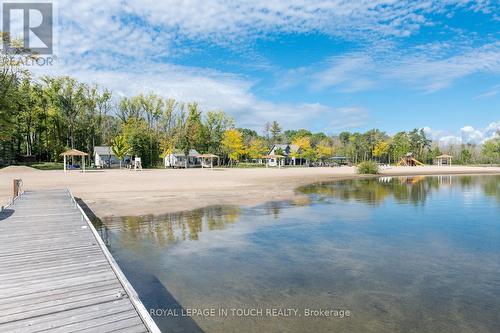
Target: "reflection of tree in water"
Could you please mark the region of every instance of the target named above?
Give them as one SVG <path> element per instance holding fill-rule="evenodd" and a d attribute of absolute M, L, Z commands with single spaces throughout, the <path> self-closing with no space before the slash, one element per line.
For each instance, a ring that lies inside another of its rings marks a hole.
<path fill-rule="evenodd" d="M 500 203 L 500 176 L 494 176 L 496 177 L 490 176 L 492 177 L 484 177 L 486 178 L 482 185 L 483 192 L 488 196 L 495 197 Z"/>
<path fill-rule="evenodd" d="M 472 176 L 462 176 L 457 178 L 460 185 L 462 189 L 467 189 L 472 188 L 475 184 L 475 183 Z"/>
<path fill-rule="evenodd" d="M 271 201 L 273 202 L 269 202 L 264 205 L 266 212 L 269 215 L 271 215 L 275 218 L 273 219 L 278 219 L 280 212 L 284 205 L 284 203 L 283 202 L 275 201 Z"/>
<path fill-rule="evenodd" d="M 175 243 L 179 241 L 192 240 L 199 240 L 199 234 L 205 230 L 218 230 L 223 229 L 228 225 L 233 223 L 238 219 L 240 212 L 240 207 L 220 206 L 213 206 L 186 212 L 181 212 L 155 216 L 151 215 L 139 216 L 131 216 L 107 218 L 103 219 L 103 223 L 108 230 L 119 232 L 125 231 L 124 235 L 121 239 L 135 240 L 139 238 L 147 238 L 157 244 L 164 246 Z M 128 242 L 132 244 L 139 242 Z"/>
<path fill-rule="evenodd" d="M 394 199 L 398 202 L 403 203 L 410 203 L 417 205 L 424 202 L 429 194 L 433 189 L 437 190 L 442 183 L 439 178 L 433 177 L 410 177 L 408 178 L 393 179 L 389 188 L 389 193 L 393 195 Z"/>
<path fill-rule="evenodd" d="M 423 204 L 431 192 L 455 185 L 463 189 L 469 189 L 479 186 L 487 196 L 496 197 L 500 202 L 500 176 L 437 176 L 435 177 L 385 177 L 377 178 L 339 181 L 328 183 L 321 183 L 303 187 L 298 189 L 299 196 L 289 202 L 276 201 L 267 203 L 262 206 L 263 210 L 257 209 L 255 213 L 261 212 L 278 220 L 281 211 L 284 207 L 303 206 L 309 205 L 313 202 L 324 201 L 330 198 L 339 199 L 346 201 L 358 201 L 378 205 L 391 196 L 395 201 L 402 203 Z M 123 233 L 120 242 L 127 242 L 129 247 L 133 247 L 141 242 L 134 241 L 140 238 L 145 238 L 160 246 L 167 246 L 181 241 L 198 240 L 201 233 L 213 230 L 221 230 L 237 221 L 241 212 L 240 207 L 230 206 L 213 206 L 186 212 L 171 213 L 159 216 L 148 215 L 144 216 L 130 216 L 114 218 L 108 218 L 93 222 L 103 239 L 108 243 L 109 236 L 108 231 Z"/>
<path fill-rule="evenodd" d="M 319 201 L 329 198 L 342 199 L 340 200 L 349 201 L 353 200 L 376 205 L 380 204 L 389 197 L 401 203 L 411 203 L 415 205 L 423 203 L 431 192 L 446 186 L 451 186 L 457 183 L 463 188 L 470 188 L 481 184 L 486 195 L 499 196 L 498 184 L 500 177 L 489 176 L 485 177 L 463 176 L 441 176 L 431 177 L 417 176 L 415 177 L 385 177 L 356 180 L 347 180 L 330 183 L 321 183 L 303 187 L 299 189 L 299 193 L 307 194 Z"/>

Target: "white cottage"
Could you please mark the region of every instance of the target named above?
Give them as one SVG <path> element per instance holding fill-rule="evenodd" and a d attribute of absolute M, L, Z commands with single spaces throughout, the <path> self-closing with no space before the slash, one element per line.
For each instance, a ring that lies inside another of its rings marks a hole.
<path fill-rule="evenodd" d="M 281 165 L 300 165 L 304 164 L 305 160 L 300 158 L 292 157 L 293 154 L 300 154 L 301 148 L 298 146 L 290 144 L 274 144 L 271 149 L 268 155 L 282 155 L 284 158 Z M 270 166 L 278 166 L 278 159 L 269 159 L 268 164 Z"/>
<path fill-rule="evenodd" d="M 194 149 L 190 149 L 188 155 L 186 155 L 182 152 L 177 151 L 167 155 L 164 158 L 164 166 L 172 168 L 184 168 L 201 167 L 201 159 L 199 158 L 200 154 Z"/>
<path fill-rule="evenodd" d="M 119 165 L 119 159 L 115 155 L 112 150 L 110 146 L 94 146 L 94 164 L 96 168 L 107 168 Z M 122 166 L 126 160 L 130 160 L 130 156 L 126 156 L 122 161 Z"/>

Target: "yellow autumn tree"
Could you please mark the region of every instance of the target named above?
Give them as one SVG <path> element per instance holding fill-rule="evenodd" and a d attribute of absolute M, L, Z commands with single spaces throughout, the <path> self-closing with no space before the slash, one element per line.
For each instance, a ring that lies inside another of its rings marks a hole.
<path fill-rule="evenodd" d="M 333 149 L 329 144 L 328 142 L 320 142 L 316 147 L 316 154 L 317 156 L 320 160 L 332 157 L 333 153 Z"/>
<path fill-rule="evenodd" d="M 299 148 L 296 152 L 292 152 L 292 157 L 297 158 L 302 158 L 308 160 L 315 160 L 317 156 L 315 149 L 313 149 L 311 145 L 311 141 L 309 136 L 303 136 L 297 138 L 293 140 L 292 145 L 294 145 L 298 147 Z"/>
<path fill-rule="evenodd" d="M 306 136 L 296 138 L 292 141 L 292 145 L 297 146 L 299 149 L 296 150 L 291 153 L 292 157 L 298 158 L 302 158 L 304 151 L 311 148 L 310 138 Z"/>
<path fill-rule="evenodd" d="M 244 147 L 242 134 L 238 130 L 234 129 L 230 129 L 225 131 L 221 143 L 223 150 L 228 156 L 230 160 L 232 165 L 233 161 L 238 161 L 239 157 L 244 153 Z"/>
<path fill-rule="evenodd" d="M 372 154 L 374 157 L 378 157 L 379 158 L 388 155 L 389 149 L 389 143 L 384 141 L 380 141 L 382 142 L 378 142 L 373 149 Z"/>
<path fill-rule="evenodd" d="M 267 153 L 268 149 L 268 148 L 263 140 L 258 138 L 256 138 L 251 140 L 249 145 L 247 149 L 247 155 L 252 159 L 256 159 L 260 158 Z"/>
<path fill-rule="evenodd" d="M 164 158 L 170 154 L 173 153 L 174 149 L 174 143 L 172 139 L 170 138 L 164 137 L 160 142 L 160 146 L 161 152 L 160 157 L 163 158 Z"/>

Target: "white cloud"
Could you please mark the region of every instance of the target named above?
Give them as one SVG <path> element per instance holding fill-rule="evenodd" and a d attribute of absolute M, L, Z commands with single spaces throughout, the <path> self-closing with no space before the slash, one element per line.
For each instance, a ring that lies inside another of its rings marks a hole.
<path fill-rule="evenodd" d="M 455 46 L 452 53 L 449 52 L 449 45 L 435 44 L 419 46 L 402 51 L 396 46 L 386 42 L 381 46 L 363 51 L 358 51 L 331 57 L 324 63 L 314 64 L 309 67 L 289 71 L 283 78 L 287 83 L 284 88 L 306 81 L 312 90 L 334 88 L 342 92 L 348 92 L 380 88 L 388 88 L 403 84 L 413 89 L 427 93 L 431 93 L 448 87 L 458 80 L 473 74 L 485 73 L 500 75 L 500 42 L 493 42 L 480 47 L 462 46 Z M 497 92 L 499 87 L 495 86 L 483 97 L 494 96 Z M 298 80 L 307 76 L 307 80 Z"/>
<path fill-rule="evenodd" d="M 192 39 L 203 39 L 211 42 L 230 43 L 246 38 L 253 38 L 276 32 L 318 32 L 334 36 L 350 37 L 387 36 L 406 36 L 416 31 L 422 26 L 432 24 L 431 15 L 460 8 L 487 13 L 495 13 L 496 6 L 494 2 L 466 0 L 423 1 L 363 0 L 358 1 L 290 0 L 237 0 L 233 1 L 217 0 L 208 1 L 200 0 L 177 1 L 173 0 L 118 0 L 100 1 L 96 0 L 76 1 L 65 0 L 60 2 L 61 13 L 64 27 L 72 26 L 90 30 L 83 37 L 92 37 L 92 33 L 99 33 L 90 40 L 97 41 L 99 37 L 106 37 L 106 32 L 122 32 L 125 39 L 127 33 L 148 32 L 148 37 L 155 36 L 158 29 L 176 36 Z M 132 36 L 130 40 L 142 40 L 144 37 Z M 135 31 L 129 28 L 130 24 L 135 27 Z"/>
<path fill-rule="evenodd" d="M 311 79 L 313 89 L 323 89 L 334 86 L 341 86 L 343 91 L 347 91 L 349 92 L 363 90 L 370 88 L 374 85 L 373 79 L 366 73 L 375 71 L 376 69 L 372 60 L 367 54 L 354 54 L 345 56 L 333 57 L 328 61 L 328 68 L 324 71 L 314 73 L 311 75 Z"/>
<path fill-rule="evenodd" d="M 461 137 L 461 141 L 465 143 L 479 143 L 483 141 L 484 139 L 484 135 L 482 131 L 478 130 L 471 126 L 465 126 L 460 129 Z"/>
<path fill-rule="evenodd" d="M 44 67 L 35 73 L 39 76 L 48 74 L 55 75 L 70 75 L 84 82 L 99 84 L 110 89 L 118 96 L 125 96 L 152 92 L 167 98 L 173 98 L 182 102 L 197 101 L 204 110 L 222 109 L 236 119 L 238 126 L 253 128 L 260 131 L 268 121 L 276 120 L 286 128 L 307 128 L 324 131 L 330 133 L 339 129 L 360 127 L 368 120 L 368 111 L 362 107 L 354 106 L 333 107 L 317 103 L 280 103 L 263 100 L 254 95 L 251 90 L 255 82 L 230 74 L 207 69 L 192 67 L 163 64 L 139 64 L 132 65 L 124 70 L 96 70 L 82 66 L 75 65 L 52 68 Z"/>
<path fill-rule="evenodd" d="M 422 56 L 412 56 L 402 60 L 400 64 L 394 67 L 391 74 L 394 78 L 403 80 L 413 84 L 427 92 L 433 92 L 447 87 L 457 80 L 473 74 L 482 73 L 491 73 L 496 75 L 500 74 L 500 42 L 496 42 L 477 47 L 465 47 L 457 50 L 457 54 L 450 56 L 446 56 L 438 55 L 436 58 L 423 52 Z"/>
<path fill-rule="evenodd" d="M 484 132 L 484 139 L 490 139 L 498 136 L 500 132 L 500 121 L 490 123 L 485 129 Z"/>
<path fill-rule="evenodd" d="M 499 85 L 495 85 L 493 86 L 485 92 L 475 97 L 477 99 L 489 98 L 500 94 L 500 83 Z"/>
<path fill-rule="evenodd" d="M 329 106 L 309 101 L 295 104 L 273 102 L 260 99 L 251 91 L 257 83 L 245 77 L 204 68 L 173 65 L 169 62 L 190 50 L 191 44 L 199 41 L 240 48 L 246 44 L 278 32 L 293 33 L 320 33 L 345 39 L 379 41 L 381 45 L 366 52 L 359 52 L 331 58 L 324 64 L 322 72 L 312 68 L 298 69 L 297 73 L 311 78 L 312 89 L 323 89 L 334 86 L 341 87 L 345 92 L 371 88 L 394 77 L 425 90 L 437 90 L 450 84 L 457 79 L 480 71 L 498 72 L 500 43 L 486 45 L 480 49 L 466 48 L 456 57 L 435 57 L 425 51 L 422 57 L 409 57 L 405 54 L 394 52 L 396 56 L 386 57 L 395 47 L 390 48 L 384 53 L 387 38 L 407 36 L 416 32 L 422 27 L 433 24 L 431 16 L 460 7 L 469 10 L 495 13 L 495 3 L 487 1 L 476 2 L 467 0 L 418 1 L 368 0 L 355 1 L 325 0 L 227 1 L 222 0 L 206 1 L 100 0 L 74 1 L 64 0 L 59 2 L 60 36 L 60 68 L 48 69 L 47 74 L 69 74 L 87 82 L 96 82 L 113 89 L 116 94 L 126 95 L 149 91 L 184 101 L 196 100 L 205 109 L 222 109 L 233 115 L 242 126 L 260 128 L 264 122 L 275 119 L 280 121 L 284 126 L 293 128 L 306 126 L 324 130 L 362 126 L 368 117 L 368 111 L 357 105 L 345 105 Z M 292 85 L 294 73 L 288 76 Z"/>
<path fill-rule="evenodd" d="M 324 0 L 246 0 L 233 1 L 217 0 L 208 1 L 200 0 L 179 1 L 173 0 L 110 0 L 106 1 L 96 0 L 77 1 L 61 0 L 59 6 L 61 55 L 68 57 L 85 56 L 89 53 L 104 53 L 139 59 L 145 57 L 156 59 L 160 57 L 178 55 L 188 51 L 192 43 L 185 43 L 186 40 L 207 42 L 240 48 L 257 39 L 264 39 L 275 33 L 319 33 L 344 39 L 374 41 L 383 41 L 390 37 L 404 37 L 415 33 L 423 26 L 433 25 L 432 17 L 439 14 L 452 12 L 458 8 L 493 15 L 498 11 L 498 3 L 490 1 L 457 0 L 426 1 L 362 0 L 358 1 Z"/>
<path fill-rule="evenodd" d="M 440 130 L 434 130 L 427 126 L 423 128 L 425 133 L 432 139 L 438 142 L 444 146 L 452 144 L 465 144 L 469 143 L 474 144 L 478 144 L 482 143 L 487 140 L 497 137 L 500 130 L 500 121 L 496 121 L 489 124 L 485 128 L 481 129 L 474 128 L 473 126 L 467 125 L 462 127 L 459 134 L 455 134 Z"/>

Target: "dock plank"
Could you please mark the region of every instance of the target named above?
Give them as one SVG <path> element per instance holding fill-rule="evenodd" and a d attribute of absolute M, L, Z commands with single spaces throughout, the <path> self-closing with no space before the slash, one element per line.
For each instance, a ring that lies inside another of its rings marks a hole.
<path fill-rule="evenodd" d="M 49 190 L 51 191 L 26 192 L 0 213 L 0 331 L 2 332 L 160 332 L 146 311 L 132 287 L 128 282 L 84 213 L 68 190 Z"/>

